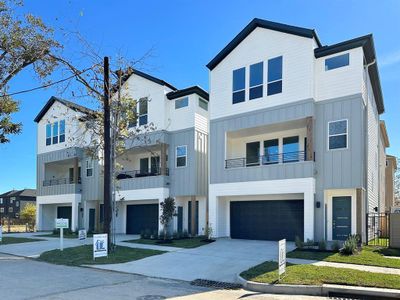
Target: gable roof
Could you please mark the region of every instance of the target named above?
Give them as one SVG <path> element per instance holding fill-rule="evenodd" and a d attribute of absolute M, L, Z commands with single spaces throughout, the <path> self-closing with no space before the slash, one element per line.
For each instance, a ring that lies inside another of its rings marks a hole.
<path fill-rule="evenodd" d="M 21 190 L 12 190 L 7 192 L 0 195 L 0 197 L 10 197 L 17 196 L 32 197 L 36 197 L 36 189 L 25 189 Z"/>
<path fill-rule="evenodd" d="M 170 92 L 166 95 L 169 100 L 171 100 L 186 96 L 192 94 L 196 94 L 208 101 L 209 101 L 209 94 L 205 90 L 198 86 L 193 86 L 187 88 Z"/>
<path fill-rule="evenodd" d="M 123 74 L 121 78 L 121 86 L 129 79 L 132 74 L 134 74 L 141 77 L 160 85 L 165 86 L 175 91 L 177 88 L 167 82 L 163 80 L 143 72 L 133 68 L 128 68 L 127 70 L 123 72 Z M 114 91 L 116 91 L 118 89 L 114 87 Z"/>
<path fill-rule="evenodd" d="M 256 18 L 254 18 L 235 38 L 214 57 L 207 65 L 210 70 L 214 69 L 217 65 L 237 47 L 250 33 L 258 27 L 272 30 L 295 35 L 308 38 L 314 38 L 316 41 L 319 47 L 321 47 L 321 44 L 315 30 L 278 23 Z"/>
<path fill-rule="evenodd" d="M 314 49 L 314 54 L 316 58 L 318 58 L 345 51 L 360 47 L 363 47 L 364 56 L 367 64 L 371 64 L 368 69 L 368 72 L 370 77 L 375 100 L 379 114 L 383 113 L 385 109 L 384 108 L 383 96 L 381 88 L 380 79 L 377 65 L 376 56 L 373 38 L 372 33 L 367 35 L 363 36 L 352 39 L 328 46 L 324 46 Z"/>
<path fill-rule="evenodd" d="M 52 96 L 41 110 L 34 120 L 35 122 L 39 122 L 46 113 L 55 102 L 57 101 L 61 103 L 71 109 L 75 111 L 78 111 L 88 115 L 96 115 L 95 111 L 88 108 L 66 100 L 53 96 Z"/>

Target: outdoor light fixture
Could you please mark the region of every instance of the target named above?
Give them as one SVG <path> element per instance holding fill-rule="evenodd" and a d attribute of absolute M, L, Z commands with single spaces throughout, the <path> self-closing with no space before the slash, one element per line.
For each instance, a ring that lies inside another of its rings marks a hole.
<path fill-rule="evenodd" d="M 316 208 L 320 208 L 321 206 L 321 205 L 320 201 L 317 201 L 316 204 Z"/>

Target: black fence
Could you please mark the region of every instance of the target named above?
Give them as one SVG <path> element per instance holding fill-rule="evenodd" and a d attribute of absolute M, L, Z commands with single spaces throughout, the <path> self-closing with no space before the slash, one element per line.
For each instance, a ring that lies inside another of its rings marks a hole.
<path fill-rule="evenodd" d="M 244 158 L 239 158 L 229 159 L 225 160 L 225 169 L 244 167 L 248 167 L 264 165 L 268 165 L 286 163 L 305 161 L 306 159 L 306 151 L 297 151 L 295 152 L 289 152 L 283 153 L 271 154 L 260 156 L 256 156 Z"/>
<path fill-rule="evenodd" d="M 376 246 L 389 247 L 390 225 L 390 213 L 367 213 L 366 218 L 366 224 L 367 240 L 366 244 Z"/>

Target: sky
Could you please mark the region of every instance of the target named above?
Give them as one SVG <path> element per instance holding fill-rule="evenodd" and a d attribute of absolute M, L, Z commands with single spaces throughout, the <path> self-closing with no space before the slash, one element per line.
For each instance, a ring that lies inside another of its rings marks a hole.
<path fill-rule="evenodd" d="M 55 29 L 56 38 L 63 44 L 65 53 L 79 57 L 78 48 L 64 33 L 69 32 L 77 32 L 103 55 L 108 55 L 114 62 L 120 54 L 131 60 L 140 58 L 151 49 L 151 55 L 146 58 L 143 70 L 170 83 L 179 89 L 196 84 L 208 89 L 208 70 L 205 65 L 255 17 L 297 26 L 316 29 L 322 44 L 329 45 L 373 32 L 385 105 L 385 112 L 381 117 L 386 123 L 390 140 L 389 154 L 400 156 L 400 114 L 400 1 L 336 0 L 337 1 L 273 0 L 240 1 L 234 0 L 221 1 L 211 0 L 196 1 L 184 0 L 153 1 L 57 0 L 26 0 L 21 13 L 29 12 L 42 18 L 45 23 Z M 20 103 L 20 111 L 14 115 L 14 121 L 23 122 L 23 132 L 19 135 L 11 137 L 11 143 L 0 145 L 0 193 L 13 189 L 36 188 L 36 124 L 33 120 L 48 99 L 54 94 L 68 99 L 68 95 L 60 94 L 60 88 L 53 87 L 48 89 L 19 95 L 15 97 Z M 30 70 L 25 70 L 10 83 L 9 92 L 19 91 L 41 85 Z M 56 80 L 61 79 L 63 74 L 55 73 L 51 79 Z"/>

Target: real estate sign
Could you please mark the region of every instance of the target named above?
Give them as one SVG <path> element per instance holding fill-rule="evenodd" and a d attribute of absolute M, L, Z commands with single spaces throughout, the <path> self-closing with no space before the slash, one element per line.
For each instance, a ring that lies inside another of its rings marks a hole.
<path fill-rule="evenodd" d="M 55 221 L 55 228 L 59 229 L 64 228 L 68 228 L 69 226 L 69 219 L 57 218 Z"/>
<path fill-rule="evenodd" d="M 279 241 L 279 252 L 278 263 L 279 269 L 278 274 L 279 272 L 279 279 L 281 275 L 285 273 L 286 267 L 286 239 L 284 239 Z"/>
<path fill-rule="evenodd" d="M 86 230 L 82 229 L 84 230 L 79 230 L 78 239 L 81 240 L 86 240 L 87 236 L 87 234 Z"/>
<path fill-rule="evenodd" d="M 108 238 L 107 234 L 97 234 L 93 235 L 93 257 L 94 259 L 100 257 L 108 256 L 108 246 L 107 242 Z"/>

